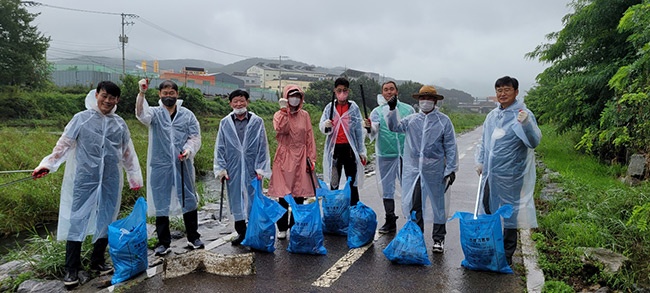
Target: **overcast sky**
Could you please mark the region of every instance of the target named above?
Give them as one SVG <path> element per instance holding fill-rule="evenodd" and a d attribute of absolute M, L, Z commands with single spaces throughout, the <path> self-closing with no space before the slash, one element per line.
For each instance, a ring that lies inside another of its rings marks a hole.
<path fill-rule="evenodd" d="M 476 97 L 494 95 L 493 83 L 498 77 L 509 75 L 520 79 L 520 97 L 535 83 L 535 76 L 548 66 L 525 58 L 525 54 L 547 41 L 545 35 L 562 29 L 562 17 L 572 11 L 567 5 L 571 0 L 453 0 L 357 1 L 353 0 L 307 1 L 277 0 L 273 1 L 137 0 L 41 0 L 46 5 L 82 10 L 134 14 L 141 17 L 127 20 L 135 23 L 125 28 L 129 41 L 126 48 L 126 60 L 202 59 L 227 64 L 250 57 L 277 58 L 281 55 L 316 66 L 333 67 L 340 66 L 358 70 L 375 72 L 390 77 L 463 90 Z M 44 6 L 26 7 L 31 12 L 41 13 L 34 22 L 44 34 L 52 39 L 48 58 L 59 59 L 82 55 L 121 57 L 121 49 L 118 37 L 121 31 L 121 16 L 73 11 Z M 213 50 L 176 38 L 173 33 Z"/>

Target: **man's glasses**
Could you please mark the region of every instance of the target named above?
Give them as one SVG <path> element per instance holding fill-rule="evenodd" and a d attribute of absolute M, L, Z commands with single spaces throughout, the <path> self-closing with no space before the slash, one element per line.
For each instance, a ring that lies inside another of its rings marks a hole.
<path fill-rule="evenodd" d="M 496 93 L 500 94 L 504 93 L 508 94 L 514 92 L 514 88 L 510 87 L 506 87 L 502 88 L 498 88 L 496 89 Z"/>
<path fill-rule="evenodd" d="M 349 89 L 335 89 L 335 92 L 338 93 L 345 93 L 349 92 Z"/>

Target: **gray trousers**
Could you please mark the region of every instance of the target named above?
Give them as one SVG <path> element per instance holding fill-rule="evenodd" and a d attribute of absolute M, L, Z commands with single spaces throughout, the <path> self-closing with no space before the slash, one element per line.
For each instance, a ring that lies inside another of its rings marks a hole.
<path fill-rule="evenodd" d="M 410 212 L 416 211 L 416 222 L 422 231 L 424 233 L 424 224 L 422 207 L 422 193 L 420 183 L 421 183 L 420 178 L 417 179 L 413 194 L 413 205 Z M 444 241 L 446 233 L 446 224 L 437 224 L 433 223 L 432 239 L 435 241 Z"/>

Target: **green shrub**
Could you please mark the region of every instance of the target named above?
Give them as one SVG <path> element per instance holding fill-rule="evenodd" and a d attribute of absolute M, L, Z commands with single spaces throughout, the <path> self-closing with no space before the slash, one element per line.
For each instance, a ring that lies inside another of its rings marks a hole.
<path fill-rule="evenodd" d="M 1 261 L 21 260 L 30 264 L 31 270 L 36 277 L 41 278 L 60 278 L 64 275 L 66 241 L 57 241 L 55 236 L 50 234 L 43 238 L 34 232 L 32 236 L 27 239 L 27 244 L 14 251 L 9 252 Z M 92 237 L 87 237 L 82 244 L 82 269 L 87 271 L 93 246 L 91 242 Z"/>
<path fill-rule="evenodd" d="M 563 282 L 557 281 L 546 281 L 543 286 L 542 291 L 544 293 L 571 293 L 575 292 L 572 287 Z"/>
<path fill-rule="evenodd" d="M 544 137 L 537 149 L 537 154 L 549 169 L 561 173 L 556 183 L 560 184 L 564 192 L 546 200 L 537 199 L 537 206 L 542 207 L 538 219 L 539 224 L 537 246 L 540 256 L 539 263 L 547 279 L 588 286 L 597 283 L 618 290 L 629 291 L 637 284 L 650 283 L 650 265 L 646 262 L 650 255 L 650 247 L 639 244 L 649 242 L 650 236 L 646 229 L 649 216 L 650 186 L 646 183 L 636 187 L 628 187 L 618 179 L 623 173 L 624 167 L 616 164 L 608 165 L 600 163 L 598 159 L 577 152 L 574 147 L 580 136 L 575 131 L 569 131 L 560 136 L 551 125 L 541 126 Z M 576 251 L 576 247 L 603 247 L 622 254 L 630 259 L 629 267 L 614 275 L 584 271 L 580 256 Z"/>

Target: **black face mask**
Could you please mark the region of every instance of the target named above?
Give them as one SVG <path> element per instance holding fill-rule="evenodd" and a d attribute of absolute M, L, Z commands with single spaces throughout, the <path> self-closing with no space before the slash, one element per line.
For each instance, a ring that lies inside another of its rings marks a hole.
<path fill-rule="evenodd" d="M 175 103 L 176 105 L 177 98 L 165 96 L 166 97 L 161 97 L 161 100 L 164 105 L 168 107 L 172 107 Z"/>

